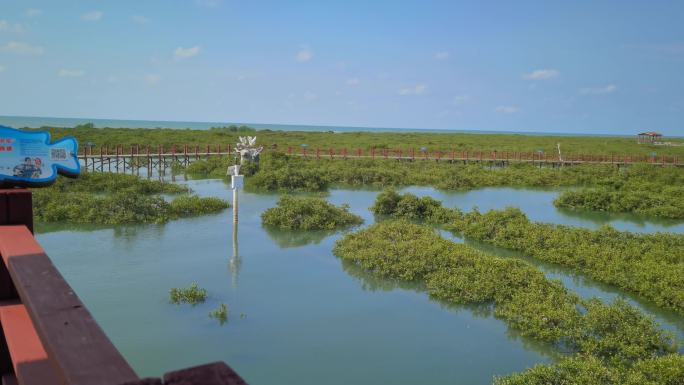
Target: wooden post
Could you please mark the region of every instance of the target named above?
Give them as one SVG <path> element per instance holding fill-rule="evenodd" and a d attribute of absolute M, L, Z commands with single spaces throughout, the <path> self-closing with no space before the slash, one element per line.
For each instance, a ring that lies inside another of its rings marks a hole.
<path fill-rule="evenodd" d="M 111 172 L 111 156 L 108 154 L 110 153 L 108 145 L 107 144 L 106 150 L 107 156 L 108 168 L 108 172 Z"/>
<path fill-rule="evenodd" d="M 164 153 L 165 149 L 164 149 L 163 145 L 159 144 L 158 147 L 158 167 L 159 179 L 162 180 L 163 176 L 165 173 L 165 166 L 166 166 L 164 158 Z"/>

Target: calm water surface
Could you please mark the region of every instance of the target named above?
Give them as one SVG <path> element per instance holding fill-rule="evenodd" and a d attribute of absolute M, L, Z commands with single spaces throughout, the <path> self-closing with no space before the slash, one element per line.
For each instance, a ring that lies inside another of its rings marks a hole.
<path fill-rule="evenodd" d="M 253 385 L 297 384 L 490 384 L 493 376 L 524 370 L 533 364 L 552 361 L 554 353 L 544 346 L 520 337 L 481 307 L 449 306 L 429 299 L 422 288 L 375 278 L 344 264 L 330 253 L 334 243 L 343 233 L 318 232 L 292 233 L 261 228 L 259 213 L 276 203 L 277 195 L 240 193 L 240 225 L 234 238 L 231 211 L 159 225 L 108 228 L 38 226 L 40 242 L 118 348 L 141 376 L 159 375 L 170 370 L 224 359 Z M 585 215 L 557 210 L 551 203 L 557 192 L 500 188 L 450 194 L 423 187 L 405 189 L 420 195 L 430 195 L 445 202 L 446 206 L 468 210 L 474 206 L 483 210 L 511 205 L 519 207 L 532 219 L 595 228 L 607 222 L 619 229 L 644 232 L 663 231 L 684 232 L 684 223 L 652 222 L 629 216 Z M 591 281 L 564 269 L 528 260 L 584 297 L 594 295 L 609 300 L 623 294 L 619 291 Z M 347 203 L 370 224 L 374 220 L 368 209 L 378 192 L 361 190 L 332 190 L 328 199 L 335 204 Z M 209 300 L 197 306 L 168 304 L 169 288 L 189 285 L 194 282 L 209 290 Z M 197 194 L 230 199 L 231 190 L 221 180 L 188 181 Z M 684 329 L 684 317 L 664 312 L 627 297 L 681 336 Z M 229 322 L 221 325 L 207 314 L 224 301 L 230 308 Z M 521 259 L 525 256 L 445 235 L 504 256 Z"/>

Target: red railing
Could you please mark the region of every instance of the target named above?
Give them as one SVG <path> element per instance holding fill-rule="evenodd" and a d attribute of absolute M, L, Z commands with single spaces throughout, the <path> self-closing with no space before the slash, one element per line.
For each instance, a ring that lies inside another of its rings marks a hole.
<path fill-rule="evenodd" d="M 367 149 L 329 148 L 288 147 L 281 151 L 277 145 L 266 146 L 265 151 L 282 152 L 289 155 L 320 159 L 326 157 L 331 159 L 340 158 L 346 159 L 355 158 L 409 160 L 419 159 L 440 161 L 445 160 L 453 162 L 546 163 L 578 164 L 583 163 L 618 164 L 625 164 L 642 163 L 664 165 L 684 165 L 679 155 L 659 155 L 653 156 L 641 154 L 595 154 L 569 153 L 559 156 L 555 153 L 524 152 L 512 151 L 461 151 L 438 149 L 431 150 L 410 148 L 373 148 Z M 102 158 L 140 157 L 144 158 L 157 157 L 191 157 L 197 159 L 215 156 L 227 156 L 236 155 L 234 149 L 230 144 L 226 145 L 218 145 L 192 146 L 184 145 L 182 154 L 176 150 L 177 145 L 165 146 L 144 146 L 142 152 L 140 146 L 132 146 L 127 150 L 122 146 L 115 146 L 114 150 L 106 146 L 100 146 L 99 151 L 94 151 L 95 147 L 87 147 L 81 150 L 79 157 L 83 159 Z"/>

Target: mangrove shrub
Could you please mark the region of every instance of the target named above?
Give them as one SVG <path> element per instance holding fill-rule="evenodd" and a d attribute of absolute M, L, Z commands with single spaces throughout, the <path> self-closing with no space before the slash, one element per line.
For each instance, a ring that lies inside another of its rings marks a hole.
<path fill-rule="evenodd" d="M 310 230 L 329 230 L 363 223 L 363 218 L 349 212 L 349 206 L 345 204 L 339 207 L 329 203 L 324 199 L 316 197 L 298 197 L 286 195 L 280 198 L 276 207 L 270 208 L 264 211 L 261 216 L 263 224 L 276 227 L 283 229 Z"/>
<path fill-rule="evenodd" d="M 495 315 L 525 336 L 549 343 L 579 356 L 592 356 L 611 367 L 621 370 L 641 361 L 654 358 L 675 350 L 673 336 L 659 328 L 652 318 L 646 316 L 623 300 L 619 299 L 609 305 L 596 299 L 584 300 L 567 290 L 559 281 L 547 279 L 539 269 L 519 260 L 506 259 L 486 254 L 464 244 L 457 244 L 440 237 L 434 229 L 401 220 L 377 223 L 364 230 L 349 234 L 337 242 L 333 251 L 340 258 L 378 276 L 424 283 L 430 296 L 445 301 L 462 304 L 492 304 Z"/>

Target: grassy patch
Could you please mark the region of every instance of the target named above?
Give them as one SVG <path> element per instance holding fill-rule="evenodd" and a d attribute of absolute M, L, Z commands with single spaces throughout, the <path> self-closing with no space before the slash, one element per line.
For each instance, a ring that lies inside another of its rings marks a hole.
<path fill-rule="evenodd" d="M 281 229 L 296 230 L 328 230 L 355 225 L 363 223 L 362 218 L 349 212 L 349 205 L 343 205 L 338 207 L 329 203 L 325 199 L 314 197 L 298 197 L 286 195 L 280 198 L 276 207 L 270 208 L 264 211 L 261 216 L 263 225 L 273 226 Z"/>
<path fill-rule="evenodd" d="M 176 304 L 187 303 L 193 305 L 205 302 L 208 294 L 207 290 L 202 288 L 198 287 L 197 283 L 192 283 L 190 287 L 186 288 L 174 288 L 170 289 L 170 299 L 171 303 Z"/>
<path fill-rule="evenodd" d="M 228 203 L 218 198 L 204 198 L 186 195 L 175 197 L 170 203 L 158 194 L 176 194 L 187 193 L 191 190 L 185 186 L 146 180 L 131 175 L 117 174 L 85 173 L 77 179 L 58 178 L 58 182 L 49 188 L 37 189 L 33 191 L 34 217 L 39 222 L 52 223 L 56 222 L 78 224 L 103 224 L 108 225 L 150 223 L 163 223 L 179 218 L 219 212 L 228 207 Z"/>
<path fill-rule="evenodd" d="M 228 317 L 229 311 L 228 307 L 225 303 L 221 303 L 218 308 L 217 308 L 209 313 L 209 316 L 218 320 L 221 325 L 222 325 L 228 321 Z"/>

